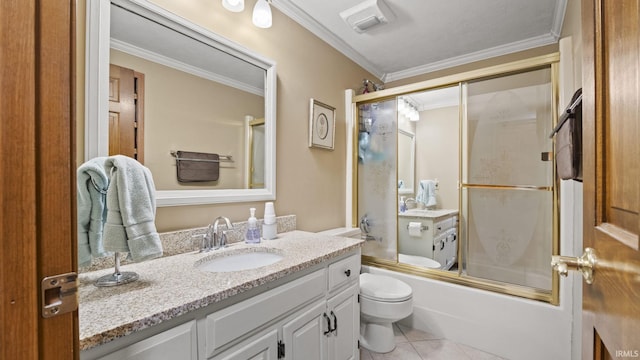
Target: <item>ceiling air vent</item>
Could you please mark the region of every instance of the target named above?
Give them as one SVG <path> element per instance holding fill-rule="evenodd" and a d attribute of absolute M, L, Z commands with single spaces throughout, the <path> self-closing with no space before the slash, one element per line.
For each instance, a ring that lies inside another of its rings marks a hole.
<path fill-rule="evenodd" d="M 383 0 L 367 0 L 353 7 L 341 12 L 340 15 L 346 23 L 359 33 L 363 33 L 371 28 L 379 25 L 388 23 L 392 18 L 393 15 L 388 7 Z"/>

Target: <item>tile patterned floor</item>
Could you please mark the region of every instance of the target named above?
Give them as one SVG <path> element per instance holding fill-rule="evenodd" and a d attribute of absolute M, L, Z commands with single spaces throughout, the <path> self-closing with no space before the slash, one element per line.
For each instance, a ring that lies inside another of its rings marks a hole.
<path fill-rule="evenodd" d="M 476 349 L 465 345 L 456 343 L 452 341 L 440 338 L 427 333 L 400 325 L 394 325 L 394 330 L 396 337 L 396 348 L 392 352 L 383 354 L 371 352 L 363 348 L 360 349 L 360 359 L 363 360 L 506 360 L 497 356 Z"/>

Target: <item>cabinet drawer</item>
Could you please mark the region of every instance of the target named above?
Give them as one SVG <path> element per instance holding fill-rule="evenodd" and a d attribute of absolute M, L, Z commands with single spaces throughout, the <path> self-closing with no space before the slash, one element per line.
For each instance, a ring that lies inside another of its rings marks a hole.
<path fill-rule="evenodd" d="M 332 291 L 351 281 L 355 281 L 358 277 L 360 272 L 360 257 L 355 255 L 329 265 L 329 283 L 328 290 Z"/>
<path fill-rule="evenodd" d="M 206 354 L 207 358 L 231 342 L 266 324 L 284 314 L 308 302 L 325 294 L 326 281 L 326 270 L 323 269 L 269 291 L 216 312 L 206 317 L 205 322 L 205 332 Z"/>

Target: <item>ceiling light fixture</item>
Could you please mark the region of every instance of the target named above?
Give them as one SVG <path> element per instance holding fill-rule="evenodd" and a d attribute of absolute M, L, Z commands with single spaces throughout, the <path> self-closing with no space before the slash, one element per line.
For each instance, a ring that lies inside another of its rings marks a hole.
<path fill-rule="evenodd" d="M 240 12 L 244 10 L 244 0 L 222 0 L 222 4 L 224 8 L 230 11 L 235 12 Z"/>
<path fill-rule="evenodd" d="M 253 9 L 252 21 L 255 26 L 262 28 L 270 28 L 272 25 L 272 14 L 270 6 L 268 0 L 258 0 L 255 5 Z"/>

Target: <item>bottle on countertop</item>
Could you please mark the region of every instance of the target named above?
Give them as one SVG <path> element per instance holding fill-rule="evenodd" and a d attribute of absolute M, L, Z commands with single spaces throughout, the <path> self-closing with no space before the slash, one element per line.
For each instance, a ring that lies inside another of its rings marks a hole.
<path fill-rule="evenodd" d="M 407 211 L 407 207 L 406 203 L 405 198 L 403 195 L 400 199 L 398 208 L 400 213 L 405 213 L 403 212 Z"/>
<path fill-rule="evenodd" d="M 245 243 L 249 244 L 253 244 L 260 243 L 260 231 L 257 224 L 257 220 L 255 216 L 255 208 L 250 208 L 250 216 L 248 220 L 247 229 L 245 236 Z"/>
<path fill-rule="evenodd" d="M 265 240 L 271 240 L 276 238 L 277 232 L 276 216 L 275 214 L 273 202 L 268 202 L 265 204 L 265 208 L 264 221 L 262 231 L 262 235 Z"/>

